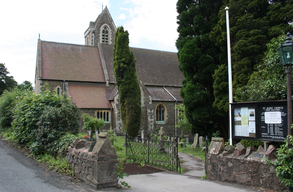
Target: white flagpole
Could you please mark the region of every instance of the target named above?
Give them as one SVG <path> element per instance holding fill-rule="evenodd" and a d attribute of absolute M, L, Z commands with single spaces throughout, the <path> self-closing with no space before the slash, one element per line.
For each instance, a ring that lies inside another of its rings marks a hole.
<path fill-rule="evenodd" d="M 228 61 L 228 74 L 229 96 L 229 122 L 230 140 L 230 145 L 232 145 L 232 114 L 231 105 L 233 102 L 233 98 L 232 81 L 232 75 L 231 58 L 230 40 L 230 34 L 229 17 L 229 7 L 227 7 L 225 8 L 226 12 L 226 17 L 227 35 L 227 43 Z"/>

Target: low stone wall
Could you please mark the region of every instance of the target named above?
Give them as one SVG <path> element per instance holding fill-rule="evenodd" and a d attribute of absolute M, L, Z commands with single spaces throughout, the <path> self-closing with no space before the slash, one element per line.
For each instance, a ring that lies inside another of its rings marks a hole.
<path fill-rule="evenodd" d="M 100 135 L 99 136 L 94 147 L 93 148 L 92 152 L 89 152 L 90 147 L 91 143 L 84 140 L 77 140 L 68 148 L 68 152 L 66 158 L 69 162 L 72 167 L 74 167 L 74 172 L 76 177 L 82 180 L 89 185 L 95 188 L 117 187 L 118 179 L 117 175 L 118 167 L 118 160 L 115 149 L 107 135 L 108 134 Z"/>
<path fill-rule="evenodd" d="M 222 181 L 237 182 L 235 183 L 242 184 L 257 187 L 261 187 L 276 190 L 282 190 L 286 189 L 285 186 L 280 183 L 279 179 L 276 175 L 275 169 L 265 164 L 265 157 L 269 158 L 273 161 L 275 156 L 273 155 L 276 151 L 272 150 L 273 146 L 265 152 L 260 145 L 259 149 L 255 151 L 251 148 L 245 149 L 243 146 L 237 147 L 237 145 L 235 151 L 231 145 L 229 149 L 226 147 L 224 151 L 218 147 L 219 151 L 215 153 L 216 149 L 210 146 L 206 158 L 206 167 L 207 179 Z"/>

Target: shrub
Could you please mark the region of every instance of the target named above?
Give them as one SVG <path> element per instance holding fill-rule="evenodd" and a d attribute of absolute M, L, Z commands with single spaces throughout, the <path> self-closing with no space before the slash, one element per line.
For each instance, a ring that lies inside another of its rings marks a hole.
<path fill-rule="evenodd" d="M 0 98 L 0 127 L 3 129 L 7 127 L 11 127 L 11 124 L 13 120 L 13 108 L 16 106 L 17 98 L 21 96 L 21 92 L 17 89 L 12 90 L 14 91 L 4 91 Z"/>
<path fill-rule="evenodd" d="M 291 147 L 288 147 L 288 139 L 286 139 L 285 142 L 285 144 L 281 145 L 281 147 L 277 149 L 277 159 L 273 162 L 269 161 L 271 160 L 266 159 L 266 164 L 268 164 L 272 166 L 276 169 L 276 173 L 277 177 L 279 177 L 281 182 L 287 187 L 293 187 L 293 147 L 292 149 L 293 141 L 293 137 L 290 135 L 288 135 L 288 138 L 289 138 Z"/>
<path fill-rule="evenodd" d="M 262 141 L 254 140 L 247 140 L 243 139 L 239 142 L 246 148 L 250 146 L 255 148 L 256 150 L 261 144 L 261 146 L 265 146 L 264 145 Z"/>
<path fill-rule="evenodd" d="M 93 136 L 93 134 L 94 132 L 99 130 L 99 128 L 105 125 L 105 124 L 104 120 L 92 117 L 91 116 L 87 114 L 83 114 L 82 116 L 84 124 L 83 129 L 89 131 L 91 131 L 91 136 L 90 140 L 92 140 Z"/>
<path fill-rule="evenodd" d="M 62 136 L 68 132 L 75 134 L 79 133 L 78 132 L 78 115 L 79 110 L 75 104 L 71 103 L 71 100 L 65 95 L 60 96 L 49 91 L 47 86 L 46 89 L 40 94 L 35 94 L 31 92 L 26 92 L 18 103 L 13 113 L 14 115 L 14 119 L 12 123 L 13 133 L 18 143 L 24 144 L 29 147 L 33 154 L 42 154 L 50 151 L 56 140 L 59 140 Z"/>

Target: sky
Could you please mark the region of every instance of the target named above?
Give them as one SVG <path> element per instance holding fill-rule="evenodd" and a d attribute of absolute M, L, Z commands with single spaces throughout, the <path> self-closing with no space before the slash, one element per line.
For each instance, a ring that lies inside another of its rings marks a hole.
<path fill-rule="evenodd" d="M 39 35 L 41 40 L 66 43 L 79 44 L 84 44 L 84 33 L 89 26 L 89 21 L 95 21 L 98 16 L 106 5 L 117 27 L 122 26 L 129 31 L 130 47 L 134 47 L 173 52 L 178 52 L 175 44 L 178 37 L 177 28 L 177 15 L 176 6 L 177 0 L 49 0 L 4 0 L 0 2 L 0 63 L 4 63 L 10 74 L 19 84 L 26 80 L 31 82 L 34 86 L 37 46 Z"/>

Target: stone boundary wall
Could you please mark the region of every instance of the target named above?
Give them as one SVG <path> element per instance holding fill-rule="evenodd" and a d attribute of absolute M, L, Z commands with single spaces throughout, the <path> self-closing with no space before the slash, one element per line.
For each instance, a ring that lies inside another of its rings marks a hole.
<path fill-rule="evenodd" d="M 256 152 L 253 147 L 248 147 L 247 149 L 240 143 L 237 144 L 235 149 L 232 145 L 224 147 L 224 143 L 222 138 L 213 138 L 208 150 L 206 157 L 205 164 L 206 168 L 207 179 L 221 181 L 235 182 L 239 184 L 249 185 L 250 186 L 266 188 L 278 191 L 281 191 L 287 188 L 281 183 L 276 175 L 276 170 L 271 166 L 265 164 L 265 157 L 273 161 L 276 159 L 276 150 L 272 144 L 267 150 L 264 150 L 261 145 Z"/>
<path fill-rule="evenodd" d="M 87 184 L 91 186 L 96 189 L 100 188 L 117 187 L 118 179 L 117 173 L 118 167 L 118 159 L 115 150 L 110 141 L 108 137 L 102 138 L 99 137 L 94 147 L 92 152 L 89 152 L 90 147 L 91 143 L 84 140 L 77 140 L 68 148 L 68 152 L 66 158 L 69 162 L 70 166 L 74 168 L 74 172 L 76 177 L 82 180 Z"/>
<path fill-rule="evenodd" d="M 238 157 L 233 157 L 233 155 L 226 156 L 220 155 L 215 155 L 207 154 L 206 160 L 207 166 L 207 179 L 223 181 L 235 182 L 239 184 L 243 184 L 251 186 L 267 188 L 275 190 L 283 190 L 285 187 L 279 182 L 279 178 L 276 176 L 276 172 L 274 168 L 264 164 L 264 161 L 257 160 L 253 160 L 248 158 Z"/>

